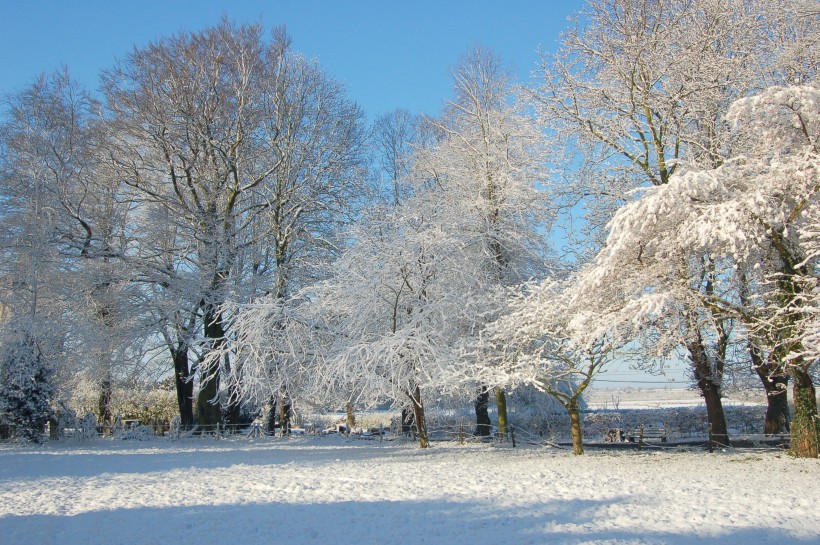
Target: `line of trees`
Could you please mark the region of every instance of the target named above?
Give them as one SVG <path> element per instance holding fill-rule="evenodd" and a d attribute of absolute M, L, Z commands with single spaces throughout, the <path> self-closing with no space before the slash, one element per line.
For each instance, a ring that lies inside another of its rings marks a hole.
<path fill-rule="evenodd" d="M 35 436 L 79 373 L 94 376 L 99 386 L 99 418 L 109 426 L 111 390 L 119 379 L 174 373 L 181 423 L 187 429 L 237 422 L 242 406 L 255 406 L 286 427 L 294 401 L 332 407 L 391 402 L 416 424 L 421 448 L 428 446 L 424 407 L 445 397 L 475 404 L 477 434 L 489 433 L 488 401 L 495 396 L 500 434 L 506 431 L 506 394 L 521 386 L 535 386 L 568 410 L 575 453 L 582 454 L 580 396 L 610 360 L 627 357 L 650 372 L 660 372 L 672 356 L 686 362 L 706 405 L 713 442 L 730 443 L 721 401 L 727 377 L 755 375 L 767 394 L 766 434 L 791 430 L 794 453 L 816 458 L 820 439 L 816 394 L 819 224 L 817 208 L 820 120 L 817 74 L 820 9 L 803 0 L 592 0 L 565 34 L 557 54 L 543 54 L 532 87 L 515 85 L 497 55 L 478 47 L 452 68 L 453 97 L 436 119 L 397 110 L 366 126 L 362 112 L 318 65 L 294 52 L 286 32 L 223 22 L 212 28 L 159 40 L 103 72 L 99 94 L 86 93 L 65 71 L 44 77 L 11 98 L 1 130 L 3 266 L 0 410 L 7 425 Z M 789 384 L 793 389 L 794 419 L 785 400 Z"/>

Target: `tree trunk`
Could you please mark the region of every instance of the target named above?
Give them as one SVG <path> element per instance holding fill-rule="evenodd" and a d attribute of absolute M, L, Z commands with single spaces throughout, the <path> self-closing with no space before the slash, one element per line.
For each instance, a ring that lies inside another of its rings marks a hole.
<path fill-rule="evenodd" d="M 100 421 L 103 431 L 103 435 L 110 435 L 113 415 L 111 409 L 112 383 L 110 373 L 106 373 L 106 375 L 102 380 L 100 386 L 101 389 L 98 401 L 98 406 Z"/>
<path fill-rule="evenodd" d="M 767 409 L 765 417 L 764 432 L 767 435 L 773 435 L 790 432 L 790 415 L 787 394 L 787 388 L 789 380 L 788 376 L 779 375 L 781 376 L 760 376 L 761 380 L 764 386 L 767 402 Z"/>
<path fill-rule="evenodd" d="M 280 433 L 282 437 L 289 435 L 291 430 L 292 407 L 290 398 L 286 391 L 280 395 L 279 411 Z"/>
<path fill-rule="evenodd" d="M 709 429 L 710 448 L 717 446 L 729 446 L 729 440 L 728 429 L 722 404 L 720 386 L 721 375 L 715 375 L 701 337 L 698 330 L 696 339 L 687 345 L 692 361 L 696 383 L 704 400 L 706 406 Z"/>
<path fill-rule="evenodd" d="M 50 416 L 48 421 L 49 427 L 49 440 L 58 440 L 60 435 L 59 422 L 58 415 L 54 414 Z"/>
<path fill-rule="evenodd" d="M 764 426 L 764 433 L 767 435 L 774 435 L 782 433 L 788 433 L 790 430 L 790 414 L 787 396 L 788 376 L 784 377 L 776 377 L 772 379 L 771 386 L 766 389 L 767 407 Z"/>
<path fill-rule="evenodd" d="M 355 414 L 354 407 L 352 402 L 348 402 L 346 406 L 346 423 L 348 430 L 352 431 L 356 424 L 356 419 Z"/>
<path fill-rule="evenodd" d="M 793 367 L 789 370 L 793 380 L 794 417 L 791 427 L 791 437 L 790 452 L 795 456 L 803 458 L 817 458 L 820 451 L 820 421 L 818 417 L 818 411 L 816 393 L 811 377 L 807 371 L 801 367 Z"/>
<path fill-rule="evenodd" d="M 215 430 L 221 419 L 221 410 L 216 400 L 218 392 L 218 374 L 207 369 L 200 370 L 200 388 L 198 393 L 196 406 L 197 424 L 204 431 Z"/>
<path fill-rule="evenodd" d="M 191 379 L 189 367 L 188 349 L 184 346 L 178 346 L 171 350 L 175 373 L 175 383 L 180 420 L 180 425 L 182 430 L 190 430 L 194 424 L 193 407 L 193 382 Z"/>
<path fill-rule="evenodd" d="M 421 398 L 420 389 L 417 385 L 414 390 L 414 393 L 411 399 L 415 421 L 418 433 L 420 448 L 428 448 L 429 446 L 423 403 Z"/>
<path fill-rule="evenodd" d="M 768 361 L 764 361 L 758 349 L 750 341 L 749 352 L 753 366 L 763 385 L 767 401 L 767 408 L 764 425 L 764 433 L 769 436 L 789 431 L 789 423 L 790 419 L 787 395 L 786 395 L 789 378 L 770 355 Z"/>
<path fill-rule="evenodd" d="M 809 370 L 810 363 L 800 357 L 785 363 L 785 356 L 789 353 L 800 353 L 803 349 L 796 337 L 801 311 L 805 310 L 806 303 L 802 295 L 806 287 L 800 279 L 812 277 L 804 260 L 804 256 L 794 252 L 792 247 L 785 243 L 785 226 L 781 232 L 773 233 L 773 238 L 780 243 L 775 246 L 782 260 L 782 273 L 777 282 L 782 297 L 780 303 L 781 308 L 790 310 L 781 315 L 778 332 L 781 342 L 775 357 L 780 364 L 786 366 L 793 380 L 794 416 L 790 431 L 790 453 L 796 457 L 807 458 L 817 458 L 820 451 L 820 420 L 818 413 L 816 393 Z"/>
<path fill-rule="evenodd" d="M 505 442 L 508 431 L 508 420 L 506 396 L 504 389 L 496 386 L 495 393 L 498 416 L 498 437 L 500 442 Z"/>
<path fill-rule="evenodd" d="M 275 435 L 276 427 L 277 405 L 276 398 L 272 395 L 271 395 L 266 405 L 264 413 L 265 421 L 263 424 L 265 431 L 268 435 Z"/>
<path fill-rule="evenodd" d="M 491 435 L 491 422 L 488 411 L 489 399 L 489 389 L 482 386 L 475 401 L 476 427 L 474 435 L 481 437 L 485 437 Z"/>
<path fill-rule="evenodd" d="M 221 419 L 221 410 L 217 398 L 219 386 L 219 365 L 216 361 L 207 368 L 200 368 L 200 388 L 197 400 L 197 424 L 205 430 L 215 429 Z M 204 336 L 211 341 L 213 350 L 220 350 L 224 344 L 225 334 L 222 315 L 215 306 L 208 304 L 204 314 Z"/>
<path fill-rule="evenodd" d="M 580 411 L 577 399 L 571 399 L 567 407 L 570 418 L 570 431 L 573 447 L 573 455 L 583 455 L 584 452 Z"/>
<path fill-rule="evenodd" d="M 729 438 L 724 411 L 722 405 L 720 387 L 710 380 L 703 378 L 698 381 L 698 386 L 703 397 L 707 411 L 707 417 L 709 425 L 709 433 L 710 447 L 721 447 L 729 445 Z"/>

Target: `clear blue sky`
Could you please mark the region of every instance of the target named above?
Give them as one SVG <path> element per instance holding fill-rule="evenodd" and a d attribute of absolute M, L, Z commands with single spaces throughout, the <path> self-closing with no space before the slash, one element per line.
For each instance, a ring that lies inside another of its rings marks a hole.
<path fill-rule="evenodd" d="M 156 39 L 183 31 L 194 31 L 217 23 L 223 15 L 237 22 L 261 22 L 267 29 L 286 24 L 296 50 L 320 61 L 327 73 L 346 84 L 351 97 L 363 107 L 371 119 L 399 107 L 436 116 L 451 93 L 449 69 L 473 44 L 490 48 L 500 55 L 522 83 L 528 82 L 537 58 L 536 49 L 551 51 L 557 47 L 561 33 L 569 25 L 567 18 L 582 8 L 583 0 L 407 0 L 403 1 L 349 0 L 240 0 L 219 2 L 214 0 L 0 0 L 3 27 L 0 31 L 0 97 L 17 92 L 32 82 L 40 73 L 53 71 L 66 64 L 75 79 L 96 90 L 99 72 L 136 47 L 141 48 Z M 678 387 L 688 383 L 679 368 L 662 378 L 629 370 L 625 365 L 615 365 L 599 385 L 613 387 L 644 380 L 647 387 L 658 387 L 672 377 Z"/>
<path fill-rule="evenodd" d="M 0 96 L 16 92 L 30 83 L 39 74 L 67 66 L 74 77 L 92 89 L 96 89 L 98 73 L 135 47 L 142 47 L 160 37 L 213 25 L 224 15 L 237 22 L 262 22 L 267 30 L 285 23 L 294 41 L 294 48 L 306 55 L 318 59 L 329 74 L 347 85 L 351 97 L 359 103 L 371 118 L 398 107 L 435 115 L 450 95 L 449 69 L 470 46 L 478 44 L 495 50 L 523 82 L 527 80 L 537 58 L 535 49 L 554 50 L 561 31 L 568 26 L 567 17 L 582 7 L 582 0 L 421 0 L 407 1 L 345 0 L 239 0 L 235 1 L 191 0 L 0 0 L 3 27 L 0 31 Z"/>

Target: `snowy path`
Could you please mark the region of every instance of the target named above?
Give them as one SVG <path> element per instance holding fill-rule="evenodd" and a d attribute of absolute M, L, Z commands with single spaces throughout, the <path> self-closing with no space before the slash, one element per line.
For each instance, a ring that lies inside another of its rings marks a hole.
<path fill-rule="evenodd" d="M 51 445 L 40 448 L 0 450 L 0 541 L 3 545 L 234 544 L 447 544 L 661 544 L 685 544 L 716 540 L 723 544 L 816 543 L 820 540 L 820 460 L 796 460 L 777 453 L 677 453 L 593 452 L 578 459 L 563 451 L 532 447 L 515 449 L 480 446 L 438 445 L 426 452 L 407 445 L 311 438 L 288 439 L 263 438 L 255 441 L 109 442 Z"/>

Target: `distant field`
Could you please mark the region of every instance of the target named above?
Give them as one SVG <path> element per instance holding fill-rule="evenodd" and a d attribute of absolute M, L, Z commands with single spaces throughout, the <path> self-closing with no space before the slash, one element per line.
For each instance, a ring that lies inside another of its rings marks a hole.
<path fill-rule="evenodd" d="M 615 389 L 597 388 L 590 391 L 584 396 L 589 409 L 641 409 L 703 406 L 703 401 L 698 392 L 692 389 L 680 388 L 659 389 L 647 388 L 621 388 Z M 733 393 L 724 398 L 724 405 L 730 406 L 743 405 L 765 405 L 766 401 L 763 392 L 749 392 L 747 393 Z"/>

